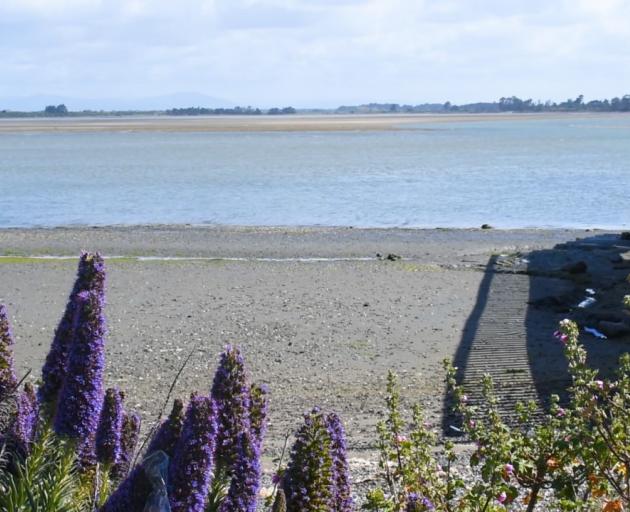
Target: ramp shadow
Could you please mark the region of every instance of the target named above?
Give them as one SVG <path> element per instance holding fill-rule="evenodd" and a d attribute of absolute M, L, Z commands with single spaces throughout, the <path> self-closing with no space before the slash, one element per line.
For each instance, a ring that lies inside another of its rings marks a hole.
<path fill-rule="evenodd" d="M 552 335 L 561 319 L 569 317 L 577 321 L 581 328 L 588 326 L 598 327 L 602 321 L 630 322 L 630 317 L 621 308 L 622 296 L 630 291 L 626 278 L 630 268 L 626 268 L 622 254 L 630 251 L 630 241 L 623 240 L 617 235 L 597 235 L 588 238 L 557 245 L 553 249 L 534 251 L 525 255 L 492 256 L 487 262 L 475 305 L 468 318 L 454 358 L 458 382 L 463 383 L 471 402 L 481 404 L 481 379 L 486 372 L 493 378 L 502 413 L 509 423 L 514 419 L 514 407 L 518 401 L 535 401 L 540 415 L 548 409 L 550 394 L 557 394 L 565 401 L 570 382 L 562 346 Z M 630 349 L 630 335 L 602 341 L 584 332 L 580 337 L 589 354 L 589 364 L 598 369 L 603 377 L 613 376 L 620 355 Z M 451 412 L 450 398 L 445 396 L 443 429 L 444 435 L 456 435 L 461 425 Z M 595 304 L 588 308 L 577 308 L 578 304 L 588 296 L 587 289 L 594 289 Z M 586 271 L 577 273 L 568 271 L 579 267 L 584 263 Z"/>

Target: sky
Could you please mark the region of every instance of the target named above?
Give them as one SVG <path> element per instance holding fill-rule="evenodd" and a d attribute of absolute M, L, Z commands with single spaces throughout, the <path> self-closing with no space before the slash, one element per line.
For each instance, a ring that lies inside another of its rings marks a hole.
<path fill-rule="evenodd" d="M 489 101 L 510 95 L 543 100 L 562 100 L 582 94 L 588 99 L 619 96 L 630 92 L 630 0 L 93 0 L 0 0 L 0 107 L 15 97 L 44 94 L 76 98 L 117 98 L 136 99 L 183 92 L 200 93 L 232 104 L 262 106 L 330 107 L 375 101 L 404 103 Z"/>

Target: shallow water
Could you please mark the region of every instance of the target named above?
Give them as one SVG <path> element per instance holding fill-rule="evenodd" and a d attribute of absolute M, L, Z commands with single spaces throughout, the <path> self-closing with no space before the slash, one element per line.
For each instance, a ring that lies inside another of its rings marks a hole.
<path fill-rule="evenodd" d="M 630 115 L 600 117 L 570 117 L 459 123 L 423 124 L 412 130 L 369 132 L 193 133 L 172 132 L 0 134 L 0 227 L 166 223 L 261 225 L 325 225 L 437 227 L 469 227 L 488 223 L 498 227 L 586 227 L 621 228 L 630 225 Z"/>

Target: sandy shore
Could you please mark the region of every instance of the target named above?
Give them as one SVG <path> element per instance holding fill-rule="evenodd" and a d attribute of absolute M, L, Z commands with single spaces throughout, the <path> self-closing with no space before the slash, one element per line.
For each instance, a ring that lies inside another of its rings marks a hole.
<path fill-rule="evenodd" d="M 268 384 L 271 391 L 271 421 L 267 444 L 268 466 L 281 449 L 285 433 L 300 423 L 301 413 L 316 404 L 337 411 L 345 421 L 355 462 L 374 459 L 375 423 L 383 409 L 384 378 L 389 368 L 401 373 L 405 400 L 419 400 L 426 406 L 431 420 L 439 426 L 443 393 L 441 360 L 455 356 L 467 319 L 474 308 L 487 261 L 494 254 L 544 249 L 594 232 L 562 230 L 363 230 L 343 228 L 224 228 L 180 226 L 151 226 L 130 228 L 68 228 L 33 230 L 4 229 L 0 233 L 0 300 L 8 306 L 16 335 L 16 361 L 21 374 L 31 368 L 37 377 L 75 276 L 76 260 L 59 256 L 76 256 L 81 249 L 98 250 L 108 256 L 107 309 L 109 332 L 107 347 L 107 385 L 119 385 L 127 391 L 129 407 L 138 410 L 150 425 L 182 360 L 192 350 L 196 351 L 175 389 L 175 396 L 186 397 L 191 390 L 208 391 L 219 352 L 229 342 L 242 347 L 254 380 Z M 401 261 L 376 260 L 376 253 L 401 255 Z"/>
<path fill-rule="evenodd" d="M 97 132 L 118 131 L 139 132 L 156 131 L 183 132 L 224 132 L 235 131 L 250 132 L 273 131 L 375 131 L 401 129 L 423 129 L 422 125 L 449 123 L 557 118 L 562 117 L 577 117 L 610 116 L 615 114 L 582 113 L 578 114 L 563 113 L 519 114 L 503 113 L 501 114 L 427 114 L 333 115 L 256 116 L 140 116 L 116 117 L 48 118 L 0 119 L 0 133 L 49 132 Z"/>

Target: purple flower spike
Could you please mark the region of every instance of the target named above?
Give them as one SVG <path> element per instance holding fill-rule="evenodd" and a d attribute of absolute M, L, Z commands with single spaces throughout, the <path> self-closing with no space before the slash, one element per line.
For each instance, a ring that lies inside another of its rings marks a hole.
<path fill-rule="evenodd" d="M 103 464 L 110 465 L 116 464 L 119 460 L 121 449 L 121 440 L 123 417 L 123 393 L 119 390 L 115 388 L 110 388 L 106 390 L 95 441 L 96 453 L 97 461 Z"/>
<path fill-rule="evenodd" d="M 15 393 L 18 382 L 15 374 L 13 362 L 13 347 L 14 343 L 5 305 L 0 304 L 0 402 Z"/>
<path fill-rule="evenodd" d="M 172 512 L 204 512 L 208 492 L 212 477 L 213 456 L 217 432 L 216 409 L 214 402 L 211 398 L 193 394 L 189 403 L 181 436 L 176 446 L 174 455 L 169 468 L 169 495 Z"/>
<path fill-rule="evenodd" d="M 138 443 L 141 424 L 141 419 L 139 415 L 135 413 L 123 413 L 123 419 L 121 431 L 120 450 L 120 455 L 116 464 L 112 469 L 112 478 L 119 481 L 127 476 L 132 463 L 136 447 Z"/>
<path fill-rule="evenodd" d="M 97 428 L 103 397 L 104 347 L 105 323 L 102 310 L 103 306 L 102 297 L 95 291 L 77 293 L 76 302 L 75 329 L 77 334 L 70 350 L 65 381 L 60 393 L 54 424 L 54 430 L 58 435 L 76 440 L 80 445 L 89 442 Z"/>
<path fill-rule="evenodd" d="M 329 511 L 334 489 L 332 468 L 333 464 L 331 453 L 331 441 L 325 419 L 319 409 L 314 409 L 310 414 L 306 414 L 304 424 L 297 433 L 295 442 L 291 451 L 290 460 L 283 479 L 282 485 L 286 496 L 287 512 L 312 512 Z"/>
<path fill-rule="evenodd" d="M 35 436 L 37 425 L 39 408 L 38 403 L 34 389 L 30 383 L 26 383 L 23 390 L 20 394 L 17 401 L 17 415 L 13 424 L 11 436 L 19 450 L 25 455 L 30 453 L 30 449 Z"/>
<path fill-rule="evenodd" d="M 348 512 L 353 510 L 353 500 L 351 496 L 350 475 L 346 454 L 346 439 L 344 427 L 338 415 L 334 413 L 330 413 L 326 419 L 327 427 L 331 442 L 331 452 L 333 463 L 332 468 L 334 493 L 332 503 L 334 512 Z"/>
<path fill-rule="evenodd" d="M 267 386 L 263 385 L 252 384 L 250 392 L 251 401 L 250 406 L 250 426 L 253 440 L 261 447 L 266 432 L 267 424 L 268 394 Z"/>
<path fill-rule="evenodd" d="M 228 493 L 221 505 L 218 512 L 256 512 L 257 504 L 257 497 L 260 484 L 261 469 L 260 460 L 260 445 L 252 433 L 245 432 L 240 435 L 238 447 L 239 455 L 236 465 L 234 469 Z"/>
<path fill-rule="evenodd" d="M 164 420 L 154 435 L 145 453 L 149 454 L 159 450 L 164 451 L 169 457 L 173 456 L 174 450 L 182 431 L 184 420 L 184 416 L 183 412 L 184 408 L 183 403 L 181 399 L 175 399 L 170 413 L 168 419 Z"/>
<path fill-rule="evenodd" d="M 217 408 L 217 420 L 218 428 L 215 459 L 217 467 L 220 472 L 226 471 L 230 475 L 238 457 L 238 446 L 240 434 L 250 430 L 250 392 L 242 355 L 238 349 L 228 346 L 221 356 L 220 362 L 214 378 L 211 394 Z"/>
<path fill-rule="evenodd" d="M 71 293 L 64 313 L 56 330 L 51 347 L 42 370 L 43 383 L 38 392 L 40 401 L 49 405 L 52 413 L 65 378 L 69 354 L 75 335 L 75 319 L 78 293 L 93 290 L 99 297 L 104 298 L 105 274 L 104 259 L 97 253 L 89 253 L 83 252 L 80 257 L 77 276 L 73 289 Z"/>

